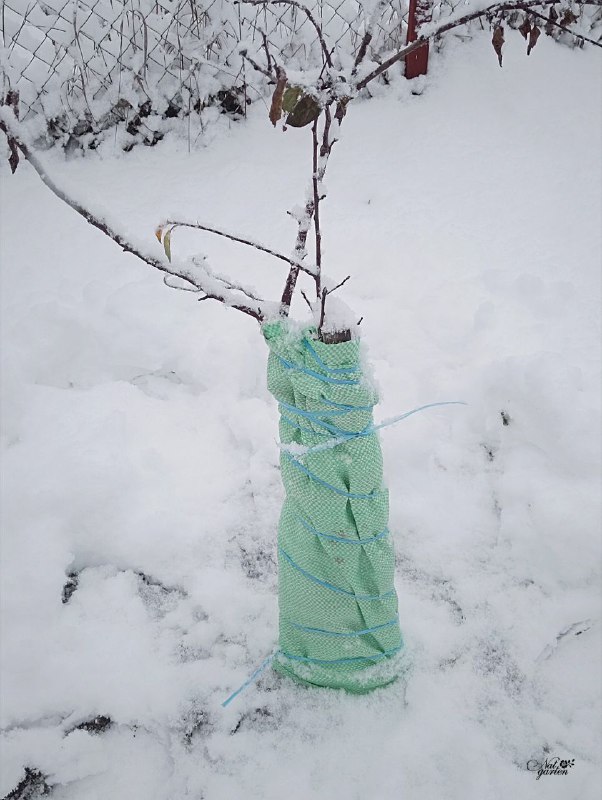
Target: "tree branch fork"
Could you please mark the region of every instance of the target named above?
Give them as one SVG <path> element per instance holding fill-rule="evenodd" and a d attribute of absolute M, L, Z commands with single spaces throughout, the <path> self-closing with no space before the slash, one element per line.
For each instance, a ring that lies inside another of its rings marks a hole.
<path fill-rule="evenodd" d="M 314 29 L 321 49 L 323 66 L 316 84 L 308 89 L 319 104 L 319 112 L 312 124 L 312 178 L 303 212 L 295 215 L 298 224 L 297 237 L 292 255 L 288 256 L 249 238 L 192 220 L 167 219 L 157 229 L 172 231 L 180 227 L 194 229 L 222 237 L 234 243 L 250 247 L 288 265 L 289 269 L 279 304 L 261 299 L 253 290 L 212 271 L 205 259 L 192 258 L 185 262 L 172 263 L 170 249 L 165 248 L 168 260 L 155 257 L 114 228 L 110 223 L 73 198 L 52 179 L 30 145 L 18 119 L 18 94 L 10 90 L 0 108 L 0 128 L 7 137 L 10 154 L 9 162 L 14 173 L 19 161 L 19 153 L 32 166 L 47 187 L 88 222 L 109 237 L 124 250 L 164 274 L 164 281 L 168 286 L 201 294 L 200 300 L 212 299 L 252 317 L 261 323 L 272 316 L 288 317 L 299 274 L 303 271 L 315 282 L 316 297 L 319 302 L 319 333 L 325 320 L 325 305 L 327 296 L 346 282 L 349 276 L 333 289 L 326 288 L 322 276 L 322 242 L 320 206 L 325 196 L 322 184 L 328 162 L 349 102 L 370 83 L 413 52 L 444 33 L 484 16 L 492 19 L 507 12 L 522 11 L 555 24 L 536 10 L 555 5 L 559 0 L 509 0 L 492 4 L 481 10 L 455 15 L 440 24 L 431 23 L 424 25 L 418 38 L 400 49 L 366 74 L 361 74 L 380 9 L 388 4 L 382 0 L 377 4 L 356 51 L 349 74 L 337 73 L 332 63 L 332 54 L 320 23 L 301 0 L 235 0 L 252 6 L 285 5 L 304 13 Z M 245 52 L 240 53 L 253 67 L 277 83 L 269 117 L 275 125 L 282 113 L 282 99 L 287 80 L 284 68 L 277 65 L 264 41 L 268 68 L 263 68 Z M 306 240 L 313 225 L 315 264 L 307 262 Z M 580 5 L 602 5 L 602 0 L 579 0 Z M 576 33 L 572 34 L 598 46 L 602 44 Z"/>
<path fill-rule="evenodd" d="M 277 315 L 277 304 L 258 297 L 254 291 L 213 272 L 204 259 L 193 258 L 185 262 L 173 261 L 154 256 L 141 244 L 136 243 L 117 230 L 110 222 L 75 199 L 51 177 L 29 143 L 26 135 L 15 116 L 12 105 L 0 105 L 0 130 L 6 135 L 11 153 L 11 170 L 16 171 L 18 159 L 13 156 L 15 149 L 27 161 L 50 191 L 60 200 L 70 207 L 90 224 L 110 238 L 124 251 L 132 254 L 148 265 L 164 274 L 164 281 L 167 286 L 202 294 L 201 300 L 212 299 L 222 303 L 262 322 L 269 317 Z M 253 248 L 287 264 L 298 271 L 302 271 L 316 280 L 316 267 L 292 256 L 287 256 L 266 245 L 221 229 L 194 221 L 167 219 L 159 227 L 173 229 L 180 227 L 195 229 L 217 235 L 233 242 Z"/>

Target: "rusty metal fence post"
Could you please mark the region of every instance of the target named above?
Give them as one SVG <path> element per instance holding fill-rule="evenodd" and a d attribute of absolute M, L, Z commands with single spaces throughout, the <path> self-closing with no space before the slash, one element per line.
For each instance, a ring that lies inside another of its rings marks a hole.
<path fill-rule="evenodd" d="M 432 0 L 409 0 L 407 43 L 415 41 L 417 37 L 417 30 L 420 25 L 430 20 L 432 12 Z M 407 56 L 405 60 L 406 65 L 405 70 L 405 77 L 411 79 L 427 73 L 429 52 L 429 46 L 427 42 L 426 44 Z"/>

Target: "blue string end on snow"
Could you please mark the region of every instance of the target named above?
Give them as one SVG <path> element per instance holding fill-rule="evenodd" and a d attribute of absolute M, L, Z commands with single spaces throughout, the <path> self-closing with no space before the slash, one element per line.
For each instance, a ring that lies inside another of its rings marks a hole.
<path fill-rule="evenodd" d="M 260 677 L 263 672 L 277 655 L 278 651 L 275 651 L 268 656 L 243 684 L 224 701 L 220 704 L 225 708 L 240 694 Z"/>

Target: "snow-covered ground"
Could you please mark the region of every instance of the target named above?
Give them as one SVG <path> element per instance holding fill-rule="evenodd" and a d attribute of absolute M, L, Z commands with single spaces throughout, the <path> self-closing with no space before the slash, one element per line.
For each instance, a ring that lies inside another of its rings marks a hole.
<path fill-rule="evenodd" d="M 364 697 L 297 687 L 268 671 L 224 710 L 220 705 L 275 646 L 277 637 L 276 529 L 282 493 L 278 469 L 276 407 L 264 384 L 267 349 L 252 318 L 164 287 L 158 275 L 115 246 L 55 199 L 26 165 L 12 178 L 2 165 L 3 529 L 2 723 L 5 731 L 0 796 L 19 785 L 26 767 L 45 775 L 55 800 L 308 800 L 507 800 L 593 800 L 600 796 L 600 204 L 600 51 L 573 51 L 542 39 L 528 60 L 519 34 L 508 35 L 501 71 L 486 34 L 466 46 L 449 41 L 418 97 L 402 79 L 374 99 L 351 107 L 330 165 L 324 220 L 324 254 L 332 278 L 353 277 L 339 294 L 364 317 L 361 330 L 382 396 L 377 421 L 427 402 L 461 399 L 469 404 L 426 411 L 384 431 L 382 437 L 397 557 L 401 623 L 413 667 L 406 681 Z M 65 161 L 57 154 L 44 155 L 50 169 L 75 194 L 104 208 L 152 246 L 155 223 L 177 214 L 230 228 L 290 251 L 296 227 L 285 211 L 303 200 L 309 164 L 309 130 L 274 131 L 258 103 L 248 118 L 189 155 L 186 142 L 174 138 L 152 148 Z M 171 249 L 182 254 L 204 249 L 215 267 L 276 296 L 285 277 L 278 263 L 226 242 L 176 230 Z M 537 776 L 526 763 L 547 758 L 575 759 L 567 775 Z"/>

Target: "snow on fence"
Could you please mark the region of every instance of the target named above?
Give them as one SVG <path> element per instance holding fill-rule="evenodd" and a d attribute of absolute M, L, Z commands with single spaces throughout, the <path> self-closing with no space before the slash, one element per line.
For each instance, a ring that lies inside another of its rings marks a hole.
<path fill-rule="evenodd" d="M 264 92 L 266 79 L 252 66 L 249 57 L 264 64 L 271 59 L 286 63 L 288 69 L 322 66 L 318 41 L 306 13 L 296 5 L 258 5 L 230 0 L 0 0 L 3 45 L 2 57 L 4 97 L 9 88 L 19 92 L 21 120 L 35 120 L 35 127 L 50 141 L 76 139 L 86 146 L 93 146 L 100 133 L 121 124 L 132 141 L 155 142 L 173 122 L 173 117 L 197 117 L 202 129 L 218 112 L 244 116 L 247 105 Z M 306 5 L 335 49 L 335 58 L 343 64 L 362 37 L 375 0 L 307 0 Z M 375 59 L 404 43 L 407 35 L 408 0 L 391 0 L 378 22 L 372 48 Z"/>
<path fill-rule="evenodd" d="M 333 49 L 332 62 L 345 67 L 364 34 L 377 0 L 291 0 L 261 3 L 257 0 L 0 0 L 2 89 L 0 100 L 18 97 L 19 116 L 33 128 L 39 147 L 60 141 L 65 148 L 96 147 L 110 129 L 115 131 L 115 139 L 126 151 L 139 142 L 155 144 L 182 119 L 186 121 L 189 144 L 223 113 L 235 118 L 246 115 L 247 105 L 266 94 L 266 79 L 259 69 L 275 61 L 284 64 L 289 74 L 323 66 L 320 44 L 307 10 L 323 32 L 323 37 Z M 374 61 L 383 60 L 415 35 L 415 25 L 431 18 L 440 20 L 467 4 L 466 0 L 393 0 L 380 4 L 369 56 Z M 427 46 L 408 57 L 406 73 L 410 78 L 426 72 Z M 600 27 L 602 11 L 598 6 L 584 12 L 589 29 Z M 554 28 L 554 37 L 578 45 L 580 40 Z"/>

